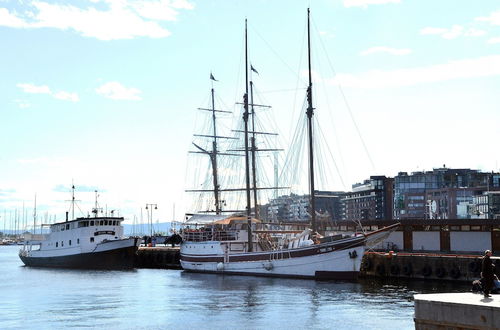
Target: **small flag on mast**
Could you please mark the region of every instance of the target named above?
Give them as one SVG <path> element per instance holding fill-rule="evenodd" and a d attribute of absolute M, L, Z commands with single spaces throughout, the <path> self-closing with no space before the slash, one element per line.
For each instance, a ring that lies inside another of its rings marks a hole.
<path fill-rule="evenodd" d="M 259 74 L 257 70 L 251 65 L 250 64 L 251 68 L 251 71 L 256 72 L 254 73 Z"/>
<path fill-rule="evenodd" d="M 212 73 L 210 73 L 210 79 L 214 81 L 219 81 L 215 79 Z"/>

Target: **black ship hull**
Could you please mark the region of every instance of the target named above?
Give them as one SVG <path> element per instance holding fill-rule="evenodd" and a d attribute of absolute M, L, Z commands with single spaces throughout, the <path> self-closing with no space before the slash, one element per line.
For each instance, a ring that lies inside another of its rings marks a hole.
<path fill-rule="evenodd" d="M 52 257 L 29 257 L 20 255 L 20 258 L 26 266 L 35 267 L 65 268 L 78 269 L 130 269 L 134 268 L 137 249 L 138 249 L 136 245 L 99 252 L 84 253 L 71 255 Z"/>

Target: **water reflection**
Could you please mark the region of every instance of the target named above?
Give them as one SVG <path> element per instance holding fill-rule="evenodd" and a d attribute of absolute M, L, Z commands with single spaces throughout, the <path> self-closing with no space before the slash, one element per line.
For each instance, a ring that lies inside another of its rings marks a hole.
<path fill-rule="evenodd" d="M 17 249 L 0 248 L 0 262 L 4 268 L 0 275 L 0 290 L 3 301 L 7 302 L 0 310 L 0 329 L 7 329 L 76 327 L 142 329 L 186 328 L 233 329 L 282 329 L 297 328 L 320 329 L 330 328 L 349 329 L 362 323 L 365 329 L 397 328 L 402 329 L 413 329 L 413 294 L 424 292 L 467 291 L 470 287 L 453 283 L 433 282 L 361 280 L 357 282 L 320 281 L 190 273 L 176 270 L 148 269 L 121 271 L 88 271 L 23 267 L 17 255 Z"/>

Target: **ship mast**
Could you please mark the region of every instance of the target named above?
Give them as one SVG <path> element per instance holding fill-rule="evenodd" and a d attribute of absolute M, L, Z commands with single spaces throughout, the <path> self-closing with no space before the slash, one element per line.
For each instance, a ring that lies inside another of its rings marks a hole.
<path fill-rule="evenodd" d="M 245 18 L 245 83 L 244 106 L 244 112 L 243 116 L 244 124 L 245 151 L 245 165 L 246 187 L 246 197 L 247 201 L 246 206 L 247 221 L 248 231 L 247 229 L 248 237 L 248 252 L 252 252 L 253 250 L 252 232 L 251 213 L 251 204 L 250 181 L 249 151 L 248 140 L 248 123 L 249 111 L 248 96 L 249 92 L 248 65 L 248 49 L 247 26 L 247 21 Z"/>
<path fill-rule="evenodd" d="M 73 183 L 72 185 L 72 198 L 71 202 L 72 216 L 72 220 L 76 218 L 74 216 L 75 206 L 75 187 Z"/>
<path fill-rule="evenodd" d="M 315 186 L 314 181 L 313 140 L 313 125 L 312 121 L 314 113 L 313 102 L 312 87 L 311 64 L 311 58 L 310 35 L 310 9 L 308 8 L 307 14 L 308 22 L 307 26 L 308 38 L 308 72 L 309 84 L 307 90 L 307 97 L 308 105 L 306 113 L 308 120 L 308 133 L 309 155 L 309 180 L 310 204 L 311 222 L 313 233 L 317 232 L 316 216 L 315 211 Z"/>
<path fill-rule="evenodd" d="M 251 102 L 252 124 L 251 150 L 252 162 L 252 177 L 254 205 L 254 210 L 255 218 L 259 219 L 258 201 L 257 190 L 256 155 L 257 150 L 256 145 L 256 135 L 255 118 L 255 114 L 253 94 L 253 83 L 254 82 L 250 81 L 250 90 Z"/>
<path fill-rule="evenodd" d="M 212 170 L 214 191 L 215 207 L 216 215 L 221 214 L 221 209 L 219 185 L 218 181 L 217 164 L 217 136 L 216 117 L 213 82 L 212 84 L 211 93 L 212 116 L 213 128 L 213 133 L 212 152 L 210 156 L 212 164 Z"/>
<path fill-rule="evenodd" d="M 205 149 L 193 142 L 192 144 L 200 151 L 192 151 L 189 153 L 201 153 L 209 156 L 212 169 L 213 188 L 210 190 L 185 190 L 188 192 L 213 192 L 214 198 L 215 214 L 222 214 L 222 204 L 225 202 L 220 198 L 221 192 L 218 174 L 218 168 L 217 155 L 225 155 L 232 156 L 232 154 L 218 152 L 218 139 L 233 139 L 232 137 L 218 136 L 217 133 L 217 126 L 216 121 L 217 119 L 216 112 L 227 113 L 231 111 L 227 111 L 215 109 L 215 100 L 213 84 L 212 81 L 211 96 L 211 108 L 199 108 L 197 109 L 211 112 L 212 116 L 212 135 L 193 134 L 197 137 L 212 138 L 212 150 L 210 151 Z M 209 78 L 213 81 L 217 81 L 211 73 Z"/>

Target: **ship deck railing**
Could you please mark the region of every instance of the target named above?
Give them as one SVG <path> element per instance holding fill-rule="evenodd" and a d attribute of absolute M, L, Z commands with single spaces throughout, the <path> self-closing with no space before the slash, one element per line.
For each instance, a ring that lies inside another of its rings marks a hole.
<path fill-rule="evenodd" d="M 238 231 L 217 231 L 195 230 L 187 230 L 183 232 L 183 240 L 186 241 L 196 242 L 211 241 L 234 241 L 238 240 Z"/>

